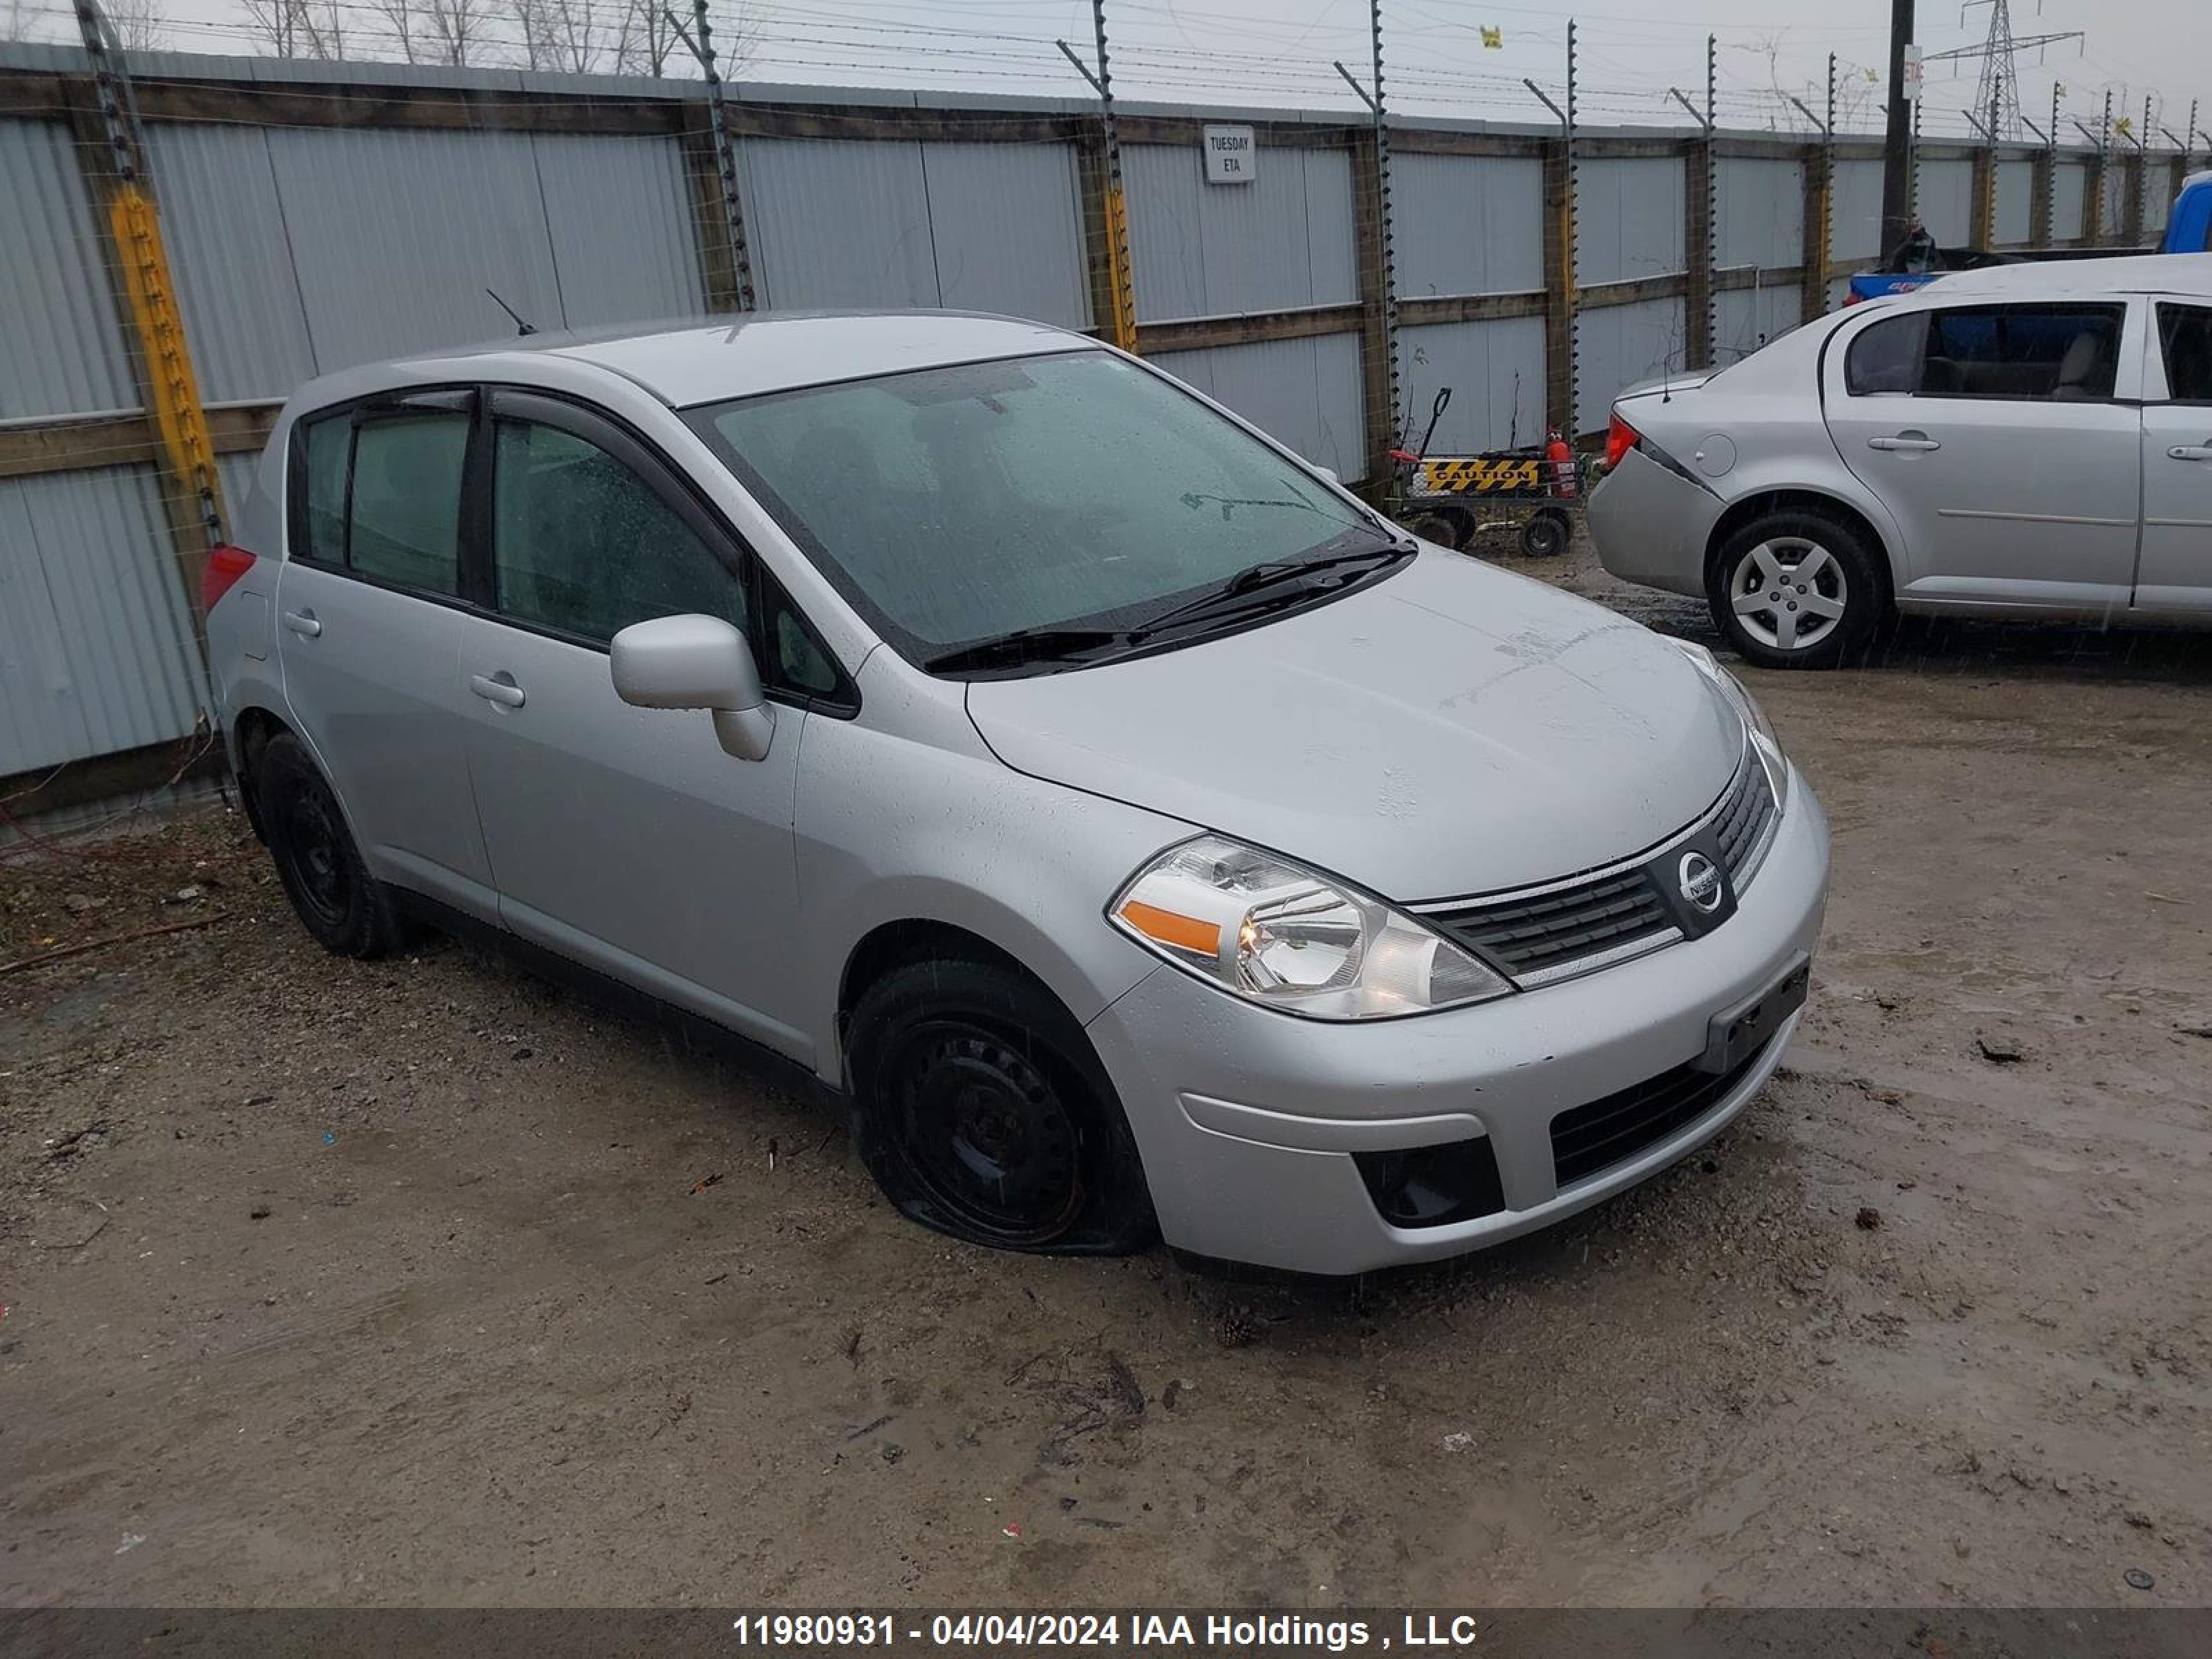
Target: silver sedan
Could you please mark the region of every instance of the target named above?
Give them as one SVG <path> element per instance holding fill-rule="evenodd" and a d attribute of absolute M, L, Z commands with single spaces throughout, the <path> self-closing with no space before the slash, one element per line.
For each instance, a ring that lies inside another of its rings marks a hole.
<path fill-rule="evenodd" d="M 1913 295 L 1823 316 L 1724 370 L 1632 388 L 1614 403 L 1608 474 L 1590 501 L 1590 526 L 1603 565 L 1622 579 L 1705 599 L 1722 632 L 1743 657 L 1767 667 L 1827 667 L 1859 657 L 1898 611 L 2125 623 L 2212 623 L 2212 256 L 2180 256 L 1963 273 Z"/>

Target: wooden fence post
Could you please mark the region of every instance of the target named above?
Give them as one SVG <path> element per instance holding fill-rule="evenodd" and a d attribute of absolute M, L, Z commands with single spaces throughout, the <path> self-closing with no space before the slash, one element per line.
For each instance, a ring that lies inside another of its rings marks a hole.
<path fill-rule="evenodd" d="M 1544 219 L 1542 249 L 1545 309 L 1547 422 L 1565 434 L 1573 433 L 1576 422 L 1576 319 L 1577 296 L 1575 270 L 1575 198 L 1571 142 L 1565 137 L 1544 142 L 1541 153 Z"/>
<path fill-rule="evenodd" d="M 64 94 L 88 195 L 100 209 L 98 232 L 112 271 L 112 297 L 126 337 L 138 392 L 159 439 L 157 467 L 164 515 L 195 647 L 204 665 L 207 645 L 198 580 L 207 552 L 226 535 L 222 491 L 208 425 L 145 161 L 143 143 L 117 66 L 107 50 L 106 24 L 94 0 L 78 0 L 77 16 L 94 72 L 91 85 L 64 80 Z"/>
<path fill-rule="evenodd" d="M 1684 156 L 1686 216 L 1685 237 L 1686 278 L 1684 304 L 1684 370 L 1694 370 L 1714 366 L 1716 275 L 1719 254 L 1714 212 L 1717 185 L 1715 145 L 1710 131 L 1686 142 Z"/>
<path fill-rule="evenodd" d="M 1800 316 L 1808 320 L 1825 313 L 1829 309 L 1832 264 L 1834 163 L 1832 137 L 1807 151 L 1804 164 L 1805 198 Z"/>

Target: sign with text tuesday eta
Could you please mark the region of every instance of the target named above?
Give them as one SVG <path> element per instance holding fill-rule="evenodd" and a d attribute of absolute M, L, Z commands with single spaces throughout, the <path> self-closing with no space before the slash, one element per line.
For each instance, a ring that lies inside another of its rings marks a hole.
<path fill-rule="evenodd" d="M 1255 176 L 1254 128 L 1242 125 L 1206 125 L 1201 131 L 1206 179 L 1209 184 L 1229 185 L 1250 183 Z"/>

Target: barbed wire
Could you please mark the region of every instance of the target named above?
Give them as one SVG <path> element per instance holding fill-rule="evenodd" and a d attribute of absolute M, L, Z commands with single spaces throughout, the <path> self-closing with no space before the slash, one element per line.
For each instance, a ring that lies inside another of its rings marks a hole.
<path fill-rule="evenodd" d="M 851 77 L 949 89 L 960 86 L 1062 97 L 1076 93 L 1051 35 L 1026 28 L 1031 0 L 872 0 L 866 17 L 790 0 L 719 1 L 718 30 L 738 46 L 738 80 L 844 81 Z M 1525 75 L 1529 46 L 1564 41 L 1559 12 L 1530 5 L 1486 5 L 1481 15 L 1513 21 L 1489 25 L 1441 11 L 1425 0 L 1389 0 L 1384 50 L 1400 105 L 1424 112 L 1543 125 L 1523 80 L 1558 94 L 1558 72 Z M 1286 102 L 1331 110 L 1352 105 L 1332 62 L 1365 46 L 1366 29 L 1319 15 L 1289 46 L 1256 52 L 1194 45 L 1174 5 L 1117 0 L 1124 96 L 1162 95 L 1220 103 Z M 1583 13 L 1586 60 L 1621 72 L 1620 83 L 1581 83 L 1577 100 L 1584 108 L 1673 131 L 1686 128 L 1661 77 L 1633 84 L 1635 68 L 1603 48 L 1661 40 L 1679 47 L 1711 33 L 1749 36 L 1749 52 L 1846 41 L 1878 42 L 1887 32 L 1876 27 L 1781 27 L 1754 20 L 1660 19 Z M 557 53 L 530 36 L 526 0 L 496 0 L 471 17 L 471 67 L 531 67 L 557 74 L 580 53 L 588 70 L 613 69 L 623 31 L 660 0 L 553 0 L 576 40 Z M 1817 106 L 1824 89 L 1808 81 L 1760 85 L 1724 62 L 1717 103 L 1737 126 L 1808 135 L 1814 130 L 1790 94 Z M 388 6 L 374 0 L 311 0 L 313 14 L 335 21 L 348 55 L 324 61 L 391 61 L 408 55 Z M 228 42 L 264 56 L 268 33 L 242 16 L 234 20 L 179 19 L 164 27 L 195 43 Z M 1921 114 L 1923 137 L 1973 139 L 1978 133 L 1962 103 L 1929 92 Z M 1510 69 L 1486 70 L 1454 55 L 1455 45 L 1478 52 L 1484 28 L 1511 31 Z M 19 13 L 73 29 L 74 12 L 58 0 L 25 0 Z M 665 79 L 693 79 L 695 69 L 679 48 L 659 65 Z M 1844 112 L 1845 134 L 1871 132 L 1880 111 Z M 2141 82 L 2112 60 L 2089 58 L 2130 94 Z"/>

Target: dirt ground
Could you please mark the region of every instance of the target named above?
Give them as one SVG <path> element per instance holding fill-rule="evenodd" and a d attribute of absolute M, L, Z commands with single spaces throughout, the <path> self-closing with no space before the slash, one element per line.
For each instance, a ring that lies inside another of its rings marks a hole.
<path fill-rule="evenodd" d="M 8 1603 L 753 1603 L 2203 1604 L 2212 1589 L 2212 641 L 2197 637 L 1911 629 L 1884 668 L 1827 676 L 1748 675 L 1834 820 L 1834 894 L 1810 1012 L 1778 1081 L 1707 1153 L 1562 1229 L 1486 1255 L 1349 1286 L 1243 1287 L 1190 1277 L 1162 1252 L 1121 1261 L 1034 1260 L 951 1247 L 891 1214 L 825 1121 L 732 1070 L 453 944 L 381 964 L 332 961 L 297 928 L 242 820 L 212 811 L 45 861 L 0 857 L 0 963 L 152 924 L 208 924 L 0 976 L 0 1599 Z M 1705 639 L 1697 608 L 1613 588 L 1578 554 L 1537 573 Z"/>

